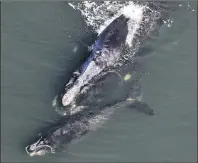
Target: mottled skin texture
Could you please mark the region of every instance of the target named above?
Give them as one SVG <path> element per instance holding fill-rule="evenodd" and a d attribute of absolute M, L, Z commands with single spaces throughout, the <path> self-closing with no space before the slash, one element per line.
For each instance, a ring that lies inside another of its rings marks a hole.
<path fill-rule="evenodd" d="M 81 112 L 74 115 L 65 119 L 61 122 L 58 123 L 57 126 L 51 128 L 51 129 L 47 130 L 47 132 L 39 135 L 39 140 L 31 145 L 26 147 L 26 152 L 31 156 L 40 155 L 44 155 L 48 153 L 55 153 L 55 152 L 63 150 L 67 145 L 69 143 L 81 137 L 89 132 L 94 130 L 97 126 L 98 124 L 102 123 L 112 114 L 115 109 L 116 108 L 108 106 L 104 108 L 102 110 Z M 149 115 L 153 115 L 155 114 L 153 110 L 148 107 L 147 108 L 148 105 L 143 102 L 134 101 L 137 104 L 133 105 L 142 109 L 139 111 L 142 111 Z M 133 107 L 131 102 L 128 102 L 129 107 Z M 144 111 L 142 106 L 145 106 L 143 105 L 147 105 L 145 108 L 146 110 Z"/>
<path fill-rule="evenodd" d="M 126 96 L 126 100 L 116 102 L 118 103 L 111 105 L 105 105 L 107 106 L 100 108 L 102 107 L 89 108 L 71 116 L 68 116 L 64 117 L 53 126 L 41 134 L 39 135 L 39 139 L 34 143 L 29 146 L 26 147 L 26 152 L 31 156 L 40 155 L 44 155 L 48 153 L 54 153 L 62 150 L 66 148 L 67 144 L 81 137 L 94 130 L 105 122 L 111 115 L 116 109 L 116 107 L 125 107 L 133 109 L 135 109 L 148 115 L 155 115 L 155 112 L 143 101 L 138 97 L 141 96 L 140 89 L 141 89 L 138 81 L 134 83 L 130 91 Z"/>

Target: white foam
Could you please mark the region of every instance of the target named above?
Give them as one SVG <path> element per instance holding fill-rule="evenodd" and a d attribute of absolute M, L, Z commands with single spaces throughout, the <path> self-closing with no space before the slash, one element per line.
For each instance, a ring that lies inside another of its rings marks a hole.
<path fill-rule="evenodd" d="M 67 3 L 74 9 L 76 9 L 76 7 L 71 3 Z"/>
<path fill-rule="evenodd" d="M 128 24 L 129 32 L 127 36 L 126 42 L 131 48 L 133 39 L 140 25 L 141 21 L 143 17 L 143 10 L 145 6 L 138 5 L 131 1 L 126 2 L 114 1 L 104 1 L 103 3 L 87 1 L 84 1 L 76 4 L 69 3 L 70 6 L 75 9 L 80 11 L 82 16 L 84 17 L 86 23 L 90 26 L 99 34 L 108 26 L 111 22 L 122 14 L 123 14 L 127 17 L 131 19 L 130 20 Z"/>
<path fill-rule="evenodd" d="M 139 5 L 136 5 L 133 3 L 131 1 L 129 5 L 124 7 L 122 13 L 123 11 L 123 13 L 126 17 L 130 18 L 129 22 L 128 23 L 128 32 L 129 30 L 126 40 L 126 44 L 128 44 L 130 48 L 132 45 L 133 37 L 134 39 L 136 32 L 137 34 L 138 28 L 139 28 L 143 18 L 143 12 L 145 5 L 144 7 Z"/>
<path fill-rule="evenodd" d="M 142 19 L 143 14 L 143 10 L 145 6 L 141 6 L 133 3 L 134 2 L 129 2 L 129 6 L 128 4 L 127 6 L 123 7 L 122 12 L 125 16 L 129 18 L 134 20 L 139 21 Z"/>
<path fill-rule="evenodd" d="M 141 6 L 133 3 L 134 2 L 129 2 L 128 5 L 125 6 L 111 18 L 107 20 L 96 30 L 99 35 L 112 21 L 118 17 L 123 14 L 128 18 L 130 18 L 129 22 L 128 23 L 128 32 L 129 30 L 126 41 L 127 42 L 125 43 L 129 45 L 130 48 L 132 46 L 132 42 L 135 35 L 141 23 L 141 21 L 143 17 L 143 10 L 145 6 Z M 109 8 L 110 10 L 110 5 Z"/>

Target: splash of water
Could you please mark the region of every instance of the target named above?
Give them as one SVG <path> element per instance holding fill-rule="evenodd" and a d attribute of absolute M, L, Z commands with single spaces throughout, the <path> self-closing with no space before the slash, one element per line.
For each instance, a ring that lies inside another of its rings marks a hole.
<path fill-rule="evenodd" d="M 126 42 L 131 48 L 133 38 L 135 35 L 143 17 L 143 8 L 146 6 L 141 6 L 131 1 L 132 2 L 124 2 L 104 1 L 103 3 L 99 2 L 93 2 L 86 1 L 79 3 L 75 4 L 69 3 L 69 5 L 75 9 L 80 11 L 82 16 L 84 17 L 86 23 L 90 26 L 99 34 L 108 26 L 111 22 L 122 14 L 123 14 L 127 17 L 131 19 L 128 23 L 128 25 L 129 33 L 126 40 Z"/>

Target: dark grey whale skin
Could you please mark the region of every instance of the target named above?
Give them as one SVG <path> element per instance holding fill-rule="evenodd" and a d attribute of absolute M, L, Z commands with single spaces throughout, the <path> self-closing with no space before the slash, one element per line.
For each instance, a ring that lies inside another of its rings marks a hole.
<path fill-rule="evenodd" d="M 26 147 L 26 151 L 30 156 L 43 155 L 47 154 L 52 153 L 60 152 L 66 148 L 68 144 L 72 142 L 72 141 L 80 138 L 85 135 L 94 130 L 106 121 L 116 109 L 118 107 L 124 107 L 132 109 L 135 109 L 148 115 L 156 115 L 156 114 L 153 109 L 150 108 L 145 102 L 140 100 L 135 96 L 139 95 L 140 84 L 137 88 L 137 86 L 138 80 L 136 84 L 136 81 L 133 86 L 134 86 L 130 91 L 126 97 L 130 97 L 128 99 L 124 100 L 117 101 L 117 103 L 111 105 L 111 104 L 101 108 L 99 107 L 86 109 L 76 114 L 70 116 L 68 115 L 64 117 L 55 124 L 40 134 L 38 140 L 34 143 Z"/>
<path fill-rule="evenodd" d="M 102 49 L 105 48 L 110 49 L 108 50 L 121 48 L 124 43 L 125 43 L 126 37 L 128 33 L 128 28 L 127 23 L 129 19 L 123 15 L 122 15 L 117 18 L 105 28 L 103 32 L 100 34 L 95 42 L 92 47 L 92 53 L 82 65 L 80 69 L 80 73 L 83 73 L 84 71 L 87 67 L 91 60 L 95 60 L 97 64 L 102 67 L 104 66 L 100 64 L 105 64 L 105 67 L 108 67 L 108 64 L 103 61 L 108 62 L 108 56 L 105 56 L 105 60 L 104 58 L 100 61 L 99 59 L 97 62 L 97 59 L 101 54 Z"/>

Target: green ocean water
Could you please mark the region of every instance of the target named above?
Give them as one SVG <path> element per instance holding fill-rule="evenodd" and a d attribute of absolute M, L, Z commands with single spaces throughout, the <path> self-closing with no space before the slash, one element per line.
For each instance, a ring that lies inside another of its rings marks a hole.
<path fill-rule="evenodd" d="M 105 125 L 74 144 L 69 145 L 67 152 L 58 154 L 53 156 L 35 157 L 31 158 L 25 152 L 24 147 L 43 129 L 52 121 L 58 117 L 51 105 L 53 98 L 63 87 L 63 83 L 69 79 L 70 75 L 75 69 L 87 56 L 82 54 L 86 53 L 87 49 L 81 42 L 91 43 L 93 41 L 91 29 L 87 27 L 79 12 L 75 11 L 65 2 L 4 2 L 1 6 L 1 156 L 2 162 L 85 162 L 92 161 L 109 162 L 107 161 L 150 162 L 164 161 L 173 162 L 195 162 L 197 159 L 197 6 L 195 1 L 190 3 L 195 10 L 179 9 L 173 13 L 174 22 L 170 28 L 163 26 L 160 30 L 160 34 L 158 41 L 154 42 L 154 50 L 151 55 L 141 60 L 141 64 L 148 74 L 144 76 L 141 81 L 144 93 L 143 98 L 158 114 L 158 116 L 152 117 L 129 110 L 118 110 Z M 77 46 L 77 52 L 74 51 Z"/>

